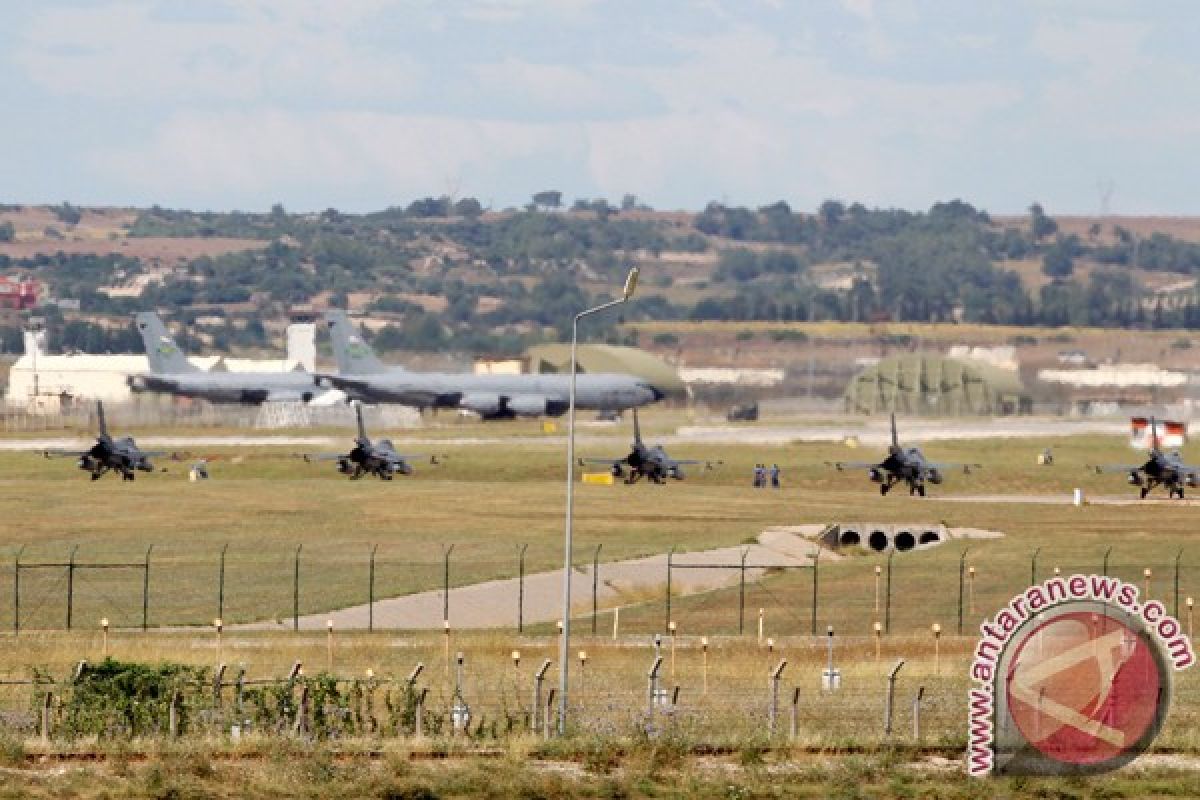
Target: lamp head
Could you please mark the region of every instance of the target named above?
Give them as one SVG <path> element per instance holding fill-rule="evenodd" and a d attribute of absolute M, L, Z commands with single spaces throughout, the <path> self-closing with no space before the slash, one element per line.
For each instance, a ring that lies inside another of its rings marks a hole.
<path fill-rule="evenodd" d="M 882 632 L 882 624 L 877 621 L 873 623 L 873 628 L 876 635 L 880 635 Z"/>
<path fill-rule="evenodd" d="M 220 618 L 216 618 L 213 622 L 214 627 L 218 632 L 222 630 L 223 626 L 223 620 Z"/>
<path fill-rule="evenodd" d="M 520 650 L 512 650 L 511 657 L 513 662 L 515 666 L 519 665 L 520 657 Z"/>
<path fill-rule="evenodd" d="M 639 268 L 635 266 L 629 270 L 624 284 L 623 291 L 622 302 L 630 300 L 633 296 L 635 292 L 638 280 L 639 272 Z"/>
<path fill-rule="evenodd" d="M 937 623 L 933 623 L 932 627 L 932 631 L 935 636 L 939 636 L 942 630 L 941 624 Z"/>
<path fill-rule="evenodd" d="M 100 622 L 102 628 L 106 631 L 109 627 L 109 622 L 108 618 L 102 618 Z"/>

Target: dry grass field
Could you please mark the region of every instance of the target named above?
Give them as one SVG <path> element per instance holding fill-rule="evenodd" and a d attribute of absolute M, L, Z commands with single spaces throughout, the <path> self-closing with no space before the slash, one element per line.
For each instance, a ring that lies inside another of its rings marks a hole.
<path fill-rule="evenodd" d="M 1096 476 L 1087 464 L 1137 461 L 1122 437 L 1068 436 L 1046 441 L 1008 439 L 932 442 L 924 450 L 934 460 L 984 462 L 972 475 L 953 473 L 925 499 L 880 495 L 861 472 L 838 473 L 823 462 L 876 457 L 874 448 L 832 444 L 677 446 L 672 454 L 724 462 L 679 484 L 577 487 L 576 541 L 581 562 L 601 543 L 604 562 L 677 549 L 680 564 L 693 551 L 748 542 L 769 526 L 826 522 L 935 523 L 1002 531 L 1002 539 L 955 541 L 929 551 L 898 554 L 891 560 L 891 586 L 875 609 L 875 569 L 888 559 L 866 554 L 820 563 L 813 618 L 813 570 L 775 572 L 746 588 L 744 633 L 738 636 L 738 589 L 671 599 L 678 637 L 663 636 L 663 686 L 680 686 L 680 705 L 646 726 L 646 672 L 667 622 L 663 587 L 650 587 L 621 611 L 621 637 L 611 640 L 611 612 L 602 612 L 595 637 L 586 613 L 577 618 L 573 658 L 586 649 L 587 666 L 574 665 L 576 735 L 561 743 L 526 734 L 466 741 L 355 736 L 324 742 L 252 736 L 235 743 L 217 733 L 184 742 L 4 739 L 6 792 L 18 796 L 112 796 L 657 796 L 960 797 L 1093 796 L 1100 783 L 1076 780 L 968 782 L 955 765 L 965 739 L 966 665 L 974 626 L 1035 576 L 1102 568 L 1143 585 L 1150 566 L 1149 593 L 1173 606 L 1177 558 L 1180 598 L 1200 593 L 1200 555 L 1194 502 L 1135 501 L 1120 475 Z M 95 664 L 105 656 L 99 618 L 110 618 L 109 654 L 125 661 L 244 665 L 248 679 L 277 679 L 299 660 L 308 675 L 326 672 L 361 683 L 369 668 L 383 688 L 424 662 L 430 708 L 443 712 L 454 696 L 446 651 L 465 654 L 463 693 L 481 720 L 525 719 L 536 663 L 557 657 L 553 625 L 487 632 L 335 631 L 332 647 L 326 634 L 224 631 L 220 645 L 209 624 L 216 612 L 218 555 L 228 544 L 224 612 L 227 623 L 289 617 L 296 546 L 302 545 L 300 612 L 313 613 L 365 601 L 369 548 L 378 544 L 377 597 L 440 587 L 442 544 L 453 544 L 452 585 L 516 575 L 518 544 L 528 543 L 526 571 L 553 569 L 561 560 L 563 450 L 561 437 L 541 435 L 527 422 L 470 431 L 499 443 L 469 444 L 441 430 L 421 437 L 446 440 L 444 463 L 390 483 L 346 481 L 325 465 L 305 464 L 288 448 L 221 449 L 208 483 L 189 484 L 174 463 L 166 473 L 92 483 L 68 461 L 18 453 L 0 454 L 0 551 L 25 563 L 64 561 L 75 546 L 77 563 L 140 562 L 151 544 L 150 626 L 175 628 L 141 632 L 141 572 L 77 570 L 73 633 L 63 627 L 65 570 L 22 571 L 22 629 L 0 653 L 0 680 L 25 681 L 35 666 L 61 682 L 81 658 Z M 1189 671 L 1181 676 L 1171 720 L 1158 745 L 1167 757 L 1104 784 L 1119 796 L 1194 796 L 1199 789 L 1192 767 L 1200 686 Z M 769 670 L 782 658 L 789 661 L 781 687 L 783 716 L 774 738 L 765 733 Z M 882 732 L 883 667 L 903 657 L 893 735 Z M 819 688 L 828 625 L 833 625 L 844 689 L 830 696 Z M 761 460 L 784 466 L 784 490 L 751 490 L 750 467 Z M 581 443 L 582 455 L 620 454 L 623 429 Z M 13 571 L 0 560 L 0 628 L 12 620 Z M 0 708 L 30 708 L 31 687 L 11 684 L 0 691 Z M 964 636 L 957 636 L 960 564 L 977 568 L 963 607 Z M 922 738 L 913 735 L 911 701 L 918 687 L 925 687 Z M 786 733 L 793 687 L 800 690 L 795 739 Z M 872 624 L 886 618 L 890 626 L 876 659 Z M 1079 507 L 1065 501 L 1076 486 L 1099 502 Z M 1056 452 L 1055 466 L 1037 467 L 1034 457 L 1047 444 Z M 681 420 L 665 416 L 649 423 L 652 438 Z M 936 660 L 930 624 L 945 628 Z M 707 689 L 701 636 L 709 637 Z M 82 753 L 101 760 L 86 768 L 75 766 Z M 762 608 L 765 638 L 756 635 Z"/>

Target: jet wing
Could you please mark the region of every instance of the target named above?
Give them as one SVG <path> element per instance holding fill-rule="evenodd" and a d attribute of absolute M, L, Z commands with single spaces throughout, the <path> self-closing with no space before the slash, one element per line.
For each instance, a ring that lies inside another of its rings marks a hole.
<path fill-rule="evenodd" d="M 581 466 L 588 464 L 605 464 L 611 466 L 622 465 L 627 463 L 626 457 L 618 458 L 579 458 L 577 463 Z"/>
<path fill-rule="evenodd" d="M 983 465 L 979 463 L 949 462 L 938 462 L 934 463 L 925 463 L 926 469 L 935 469 L 943 471 L 950 469 L 961 468 L 963 472 L 968 474 L 974 469 L 981 469 Z"/>
<path fill-rule="evenodd" d="M 320 454 L 310 454 L 306 453 L 301 455 L 304 461 L 310 463 L 314 462 L 333 461 L 349 457 L 345 454 L 324 453 Z"/>
<path fill-rule="evenodd" d="M 1144 464 L 1130 465 L 1109 464 L 1107 465 L 1091 465 L 1090 468 L 1094 470 L 1097 474 L 1126 472 L 1137 471 L 1141 470 Z"/>
<path fill-rule="evenodd" d="M 78 458 L 90 454 L 90 450 L 81 450 L 50 449 L 42 451 L 45 458 L 66 457 Z"/>
<path fill-rule="evenodd" d="M 879 466 L 878 462 L 827 462 L 825 464 L 834 468 L 839 471 L 843 471 L 847 469 L 866 469 L 875 468 Z"/>

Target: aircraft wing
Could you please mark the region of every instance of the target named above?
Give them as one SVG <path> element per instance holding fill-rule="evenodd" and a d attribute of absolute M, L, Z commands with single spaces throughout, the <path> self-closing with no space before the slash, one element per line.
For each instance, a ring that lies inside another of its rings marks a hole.
<path fill-rule="evenodd" d="M 79 458 L 90 453 L 90 450 L 81 450 L 50 449 L 42 451 L 45 458 L 62 457 L 66 457 Z"/>
<path fill-rule="evenodd" d="M 618 458 L 579 458 L 578 462 L 581 467 L 587 464 L 605 464 L 610 466 L 614 466 L 627 463 L 625 456 Z"/>
<path fill-rule="evenodd" d="M 346 454 L 325 453 L 317 454 L 310 454 L 306 453 L 301 455 L 305 462 L 318 462 L 339 460 L 347 457 Z"/>
<path fill-rule="evenodd" d="M 825 462 L 826 466 L 830 466 L 839 471 L 843 471 L 847 469 L 868 469 L 880 466 L 877 462 L 840 462 Z"/>
<path fill-rule="evenodd" d="M 928 463 L 925 465 L 927 469 L 935 469 L 943 471 L 950 469 L 956 469 L 961 468 L 963 472 L 968 474 L 974 469 L 981 469 L 983 465 L 979 463 L 951 462 L 939 462 L 935 463 Z"/>
<path fill-rule="evenodd" d="M 1107 465 L 1091 465 L 1091 467 L 1097 474 L 1112 473 L 1139 471 L 1143 468 L 1143 464 L 1131 465 L 1109 464 Z"/>

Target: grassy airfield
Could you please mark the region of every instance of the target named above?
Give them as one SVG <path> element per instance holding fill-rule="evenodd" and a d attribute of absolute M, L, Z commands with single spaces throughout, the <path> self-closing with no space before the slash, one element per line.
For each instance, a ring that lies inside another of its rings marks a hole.
<path fill-rule="evenodd" d="M 610 641 L 611 612 L 602 612 L 596 638 L 585 614 L 575 628 L 591 659 L 576 687 L 580 714 L 601 727 L 564 745 L 525 735 L 504 741 L 483 761 L 475 748 L 442 740 L 356 739 L 313 745 L 259 737 L 244 741 L 25 743 L 5 740 L 0 756 L 12 768 L 43 758 L 100 757 L 99 765 L 41 775 L 11 770 L 16 794 L 98 796 L 97 775 L 115 796 L 270 796 L 281 793 L 387 796 L 766 796 L 1086 796 L 1098 783 L 1073 779 L 970 783 L 954 767 L 965 736 L 964 694 L 972 628 L 1027 583 L 1036 549 L 1036 575 L 1098 569 L 1108 549 L 1110 572 L 1144 585 L 1143 568 L 1151 567 L 1150 593 L 1174 604 L 1174 563 L 1181 550 L 1180 597 L 1200 593 L 1200 552 L 1192 500 L 1073 506 L 1065 501 L 1076 486 L 1101 501 L 1135 498 L 1121 475 L 1097 476 L 1085 465 L 1139 461 L 1123 437 L 1072 436 L 1063 438 L 933 442 L 923 448 L 932 460 L 984 462 L 984 469 L 967 476 L 953 472 L 923 500 L 898 492 L 883 499 L 861 471 L 837 473 L 824 461 L 876 459 L 879 448 L 832 444 L 671 446 L 672 456 L 723 461 L 681 483 L 577 487 L 576 540 L 581 563 L 602 543 L 601 561 L 692 550 L 744 544 L 772 525 L 831 522 L 933 523 L 1003 531 L 1004 539 L 960 541 L 892 558 L 891 612 L 875 609 L 875 567 L 887 565 L 883 556 L 856 555 L 820 564 L 816 626 L 834 625 L 845 688 L 834 703 L 818 699 L 825 636 L 812 639 L 812 570 L 774 572 L 746 589 L 745 635 L 738 637 L 738 588 L 673 599 L 672 616 L 679 628 L 674 669 L 664 664 L 664 685 L 680 685 L 691 724 L 653 741 L 633 732 L 630 711 L 644 704 L 650 637 L 667 623 L 661 586 L 630 594 L 621 612 L 622 641 Z M 415 476 L 350 482 L 327 464 L 306 464 L 292 447 L 216 448 L 190 454 L 214 456 L 211 482 L 187 483 L 187 459 L 130 484 L 109 478 L 93 484 L 68 460 L 47 460 L 33 453 L 0 453 L 0 552 L 25 562 L 64 561 L 76 546 L 78 563 L 139 562 L 151 551 L 150 626 L 203 626 L 216 615 L 219 551 L 228 544 L 224 612 L 227 624 L 291 616 L 294 553 L 301 544 L 301 613 L 313 613 L 366 601 L 369 548 L 378 544 L 376 598 L 441 587 L 442 545 L 453 544 L 452 585 L 516 575 L 518 544 L 528 544 L 526 572 L 553 569 L 561 562 L 564 441 L 527 422 L 393 434 L 399 450 L 447 454 L 441 467 L 418 463 Z M 74 633 L 36 631 L 63 627 L 65 571 L 22 572 L 22 633 L 0 657 L 0 677 L 22 678 L 34 664 L 63 677 L 79 658 L 102 659 L 101 615 L 113 622 L 109 653 L 125 660 L 243 663 L 252 678 L 278 677 L 298 659 L 310 674 L 330 667 L 325 635 L 225 632 L 220 653 L 212 630 L 141 633 L 140 571 L 76 572 Z M 512 631 L 404 635 L 337 631 L 331 672 L 343 677 L 362 676 L 369 667 L 383 680 L 399 679 L 422 660 L 432 707 L 445 707 L 452 693 L 445 648 L 467 654 L 467 695 L 485 717 L 527 705 L 531 670 L 543 658 L 557 658 L 552 625 Z M 1188 765 L 1159 762 L 1105 783 L 1119 796 L 1194 796 L 1200 789 Z M 802 689 L 798 738 L 764 739 L 766 673 L 781 657 L 790 660 L 782 691 Z M 1191 758 L 1200 690 L 1190 671 L 1180 676 L 1175 707 L 1159 747 Z M 903 657 L 895 736 L 881 731 L 882 668 Z M 627 429 L 586 429 L 582 456 L 621 455 Z M 785 489 L 755 491 L 748 484 L 756 462 L 781 464 Z M 957 632 L 959 561 L 978 570 L 963 612 L 965 637 Z M 924 738 L 912 737 L 909 702 L 918 685 L 927 687 Z M 12 620 L 12 571 L 0 563 L 0 628 Z M 877 663 L 871 625 L 887 614 L 891 626 Z M 709 693 L 703 692 L 701 635 L 711 637 Z M 8 706 L 25 704 L 24 686 L 4 690 Z M 945 629 L 936 659 L 929 626 L 936 621 Z M 648 442 L 681 420 L 649 423 Z M 1013 498 L 1052 495 L 1062 503 L 1009 502 Z M 1037 466 L 1036 455 L 1053 446 L 1055 466 Z M 775 649 L 757 639 L 758 609 Z M 508 440 L 497 444 L 458 444 L 470 437 Z M 434 768 L 425 757 L 464 755 Z M 523 652 L 519 673 L 508 660 L 513 648 Z M 404 446 L 410 436 L 446 444 Z M 342 447 L 349 432 L 324 430 Z"/>

